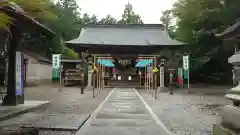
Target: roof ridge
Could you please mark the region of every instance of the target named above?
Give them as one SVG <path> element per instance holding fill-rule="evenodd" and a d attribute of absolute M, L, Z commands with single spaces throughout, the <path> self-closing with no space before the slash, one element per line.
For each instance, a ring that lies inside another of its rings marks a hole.
<path fill-rule="evenodd" d="M 164 25 L 160 24 L 88 24 L 90 25 L 86 25 L 85 28 L 97 28 L 95 27 L 100 28 L 104 28 L 108 27 L 109 29 L 109 27 L 114 28 L 160 28 L 164 29 L 165 28 Z"/>

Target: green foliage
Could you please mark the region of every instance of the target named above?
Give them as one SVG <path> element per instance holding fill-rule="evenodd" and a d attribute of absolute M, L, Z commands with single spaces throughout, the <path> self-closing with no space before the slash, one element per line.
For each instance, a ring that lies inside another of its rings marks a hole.
<path fill-rule="evenodd" d="M 64 59 L 79 59 L 79 57 L 78 53 L 77 53 L 73 50 L 65 46 L 64 45 L 62 54 Z"/>
<path fill-rule="evenodd" d="M 75 0 L 58 0 L 53 3 L 52 0 L 33 0 L 29 1 L 23 0 L 9 0 L 8 2 L 1 3 L 0 7 L 1 6 L 9 5 L 9 2 L 14 2 L 26 11 L 26 14 L 37 19 L 42 23 L 46 25 L 53 31 L 56 33 L 56 37 L 52 40 L 47 39 L 45 36 L 40 34 L 33 31 L 24 31 L 23 36 L 21 49 L 26 49 L 30 51 L 36 51 L 43 54 L 46 54 L 50 52 L 55 53 L 62 53 L 64 58 L 73 59 L 78 58 L 78 54 L 71 49 L 66 46 L 63 42 L 70 40 L 77 37 L 82 28 L 87 24 L 115 24 L 119 23 L 130 24 L 136 24 L 143 23 L 140 16 L 133 11 L 132 5 L 128 3 L 125 7 L 125 9 L 121 20 L 119 21 L 111 16 L 112 15 L 107 15 L 106 17 L 99 20 L 95 14 L 91 16 L 86 13 L 84 13 L 81 18 L 80 8 L 77 5 Z M 0 16 L 1 20 L 0 21 L 0 27 L 7 28 L 11 22 L 11 18 L 1 12 Z"/>
<path fill-rule="evenodd" d="M 54 20 L 50 21 L 46 21 L 45 24 L 49 27 L 56 33 L 56 37 L 50 42 L 51 46 L 49 49 L 53 52 L 51 53 L 62 53 L 64 58 L 73 59 L 74 59 L 78 58 L 77 53 L 70 49 L 65 46 L 65 44 L 63 44 L 64 41 L 69 40 L 76 37 L 79 33 L 80 30 L 82 26 L 80 22 L 80 9 L 77 5 L 75 1 L 76 0 L 58 0 L 56 4 L 51 8 L 51 12 L 55 14 L 58 17 Z"/>
<path fill-rule="evenodd" d="M 94 14 L 91 16 L 86 13 L 84 13 L 82 18 L 81 19 L 81 23 L 85 25 L 88 24 L 98 24 L 98 19 L 96 15 Z"/>
<path fill-rule="evenodd" d="M 133 6 L 129 3 L 125 5 L 124 14 L 123 12 L 122 19 L 117 23 L 124 24 L 143 24 L 143 20 L 142 22 L 140 15 L 136 14 L 133 10 Z"/>
<path fill-rule="evenodd" d="M 219 47 L 222 47 L 220 41 L 219 43 L 219 39 L 214 38 L 214 37 L 211 33 L 214 31 L 220 32 L 223 28 L 227 28 L 226 27 L 223 21 L 224 20 L 223 13 L 224 5 L 218 0 L 180 0 L 175 3 L 171 12 L 177 21 L 177 26 L 178 26 L 176 30 L 177 39 L 178 39 L 184 42 L 190 43 L 190 45 L 183 51 L 191 52 L 192 57 L 194 61 L 198 61 L 201 63 L 194 63 L 194 65 L 202 65 L 207 62 L 209 61 L 205 60 L 201 60 L 204 58 L 209 60 L 209 59 L 213 58 L 213 55 L 209 56 L 206 54 L 209 54 L 214 50 Z M 215 55 L 217 52 L 216 50 Z M 198 68 L 200 67 L 195 67 Z"/>
<path fill-rule="evenodd" d="M 213 60 L 222 67 L 224 74 L 228 73 L 229 68 L 229 64 L 227 62 L 227 58 L 234 52 L 229 52 L 225 48 L 221 39 L 217 39 L 214 35 L 214 33 L 219 33 L 223 31 L 228 27 L 233 24 L 239 21 L 240 15 L 240 9 L 239 7 L 240 1 L 236 0 L 200 0 L 179 0 L 174 4 L 172 9 L 164 12 L 161 20 L 164 24 L 168 26 L 169 22 L 176 21 L 174 29 L 170 31 L 173 36 L 177 39 L 181 41 L 190 44 L 184 48 L 181 52 L 189 52 L 191 56 L 190 66 L 193 72 L 199 72 L 203 67 L 211 65 L 209 62 Z M 208 71 L 217 72 L 221 71 L 216 71 L 216 67 L 207 67 Z"/>
<path fill-rule="evenodd" d="M 50 0 L 33 0 L 29 1 L 23 0 L 7 0 L 9 1 L 2 2 L 1 1 L 0 6 L 7 6 L 12 4 L 13 3 L 14 3 L 21 7 L 25 12 L 25 14 L 27 14 L 31 16 L 32 17 L 37 18 L 42 20 L 46 20 L 55 19 L 56 16 L 50 12 L 49 11 L 50 7 L 51 9 L 52 4 Z M 0 27 L 7 27 L 9 26 L 5 25 L 2 24 L 11 23 L 12 19 L 8 19 L 10 18 L 5 16 L 7 15 L 1 14 Z"/>
<path fill-rule="evenodd" d="M 101 24 L 117 24 L 117 19 L 113 18 L 109 13 L 106 17 L 101 19 L 98 23 Z"/>

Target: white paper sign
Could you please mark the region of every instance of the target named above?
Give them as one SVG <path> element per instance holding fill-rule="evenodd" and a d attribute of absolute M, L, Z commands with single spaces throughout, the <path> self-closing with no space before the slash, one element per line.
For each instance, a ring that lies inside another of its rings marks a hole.
<path fill-rule="evenodd" d="M 189 68 L 189 56 L 183 56 L 183 68 L 184 70 L 188 70 Z"/>
<path fill-rule="evenodd" d="M 24 88 L 23 82 L 24 84 L 23 78 L 24 80 L 23 75 L 24 70 L 23 72 L 23 65 L 24 67 L 23 62 L 23 57 L 21 53 L 22 52 L 16 52 L 16 70 L 15 68 L 16 72 L 15 74 L 16 80 L 16 86 L 15 91 L 16 89 L 16 95 L 22 95 L 23 93 L 23 86 Z"/>
<path fill-rule="evenodd" d="M 61 55 L 59 54 L 53 54 L 52 57 L 52 67 L 55 68 L 60 68 L 60 61 Z"/>
<path fill-rule="evenodd" d="M 160 87 L 164 87 L 164 67 L 162 66 L 160 66 L 160 73 L 159 71 L 160 75 Z"/>

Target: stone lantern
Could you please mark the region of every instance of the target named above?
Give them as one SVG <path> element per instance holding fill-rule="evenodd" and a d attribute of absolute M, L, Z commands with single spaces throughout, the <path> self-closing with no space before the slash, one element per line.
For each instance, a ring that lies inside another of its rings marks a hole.
<path fill-rule="evenodd" d="M 224 39 L 224 42 L 232 43 L 234 46 L 235 52 L 227 61 L 233 65 L 233 80 L 237 80 L 234 82 L 237 82 L 237 86 L 233 88 L 230 89 L 225 96 L 228 99 L 232 100 L 233 104 L 234 105 L 228 105 L 223 107 L 220 112 L 221 120 L 221 124 L 214 125 L 213 130 L 213 135 L 232 135 L 239 134 L 240 124 L 240 109 L 239 105 L 240 101 L 240 83 L 239 85 L 240 77 L 240 51 L 238 47 L 238 41 L 240 37 L 240 22 L 239 22 L 234 25 L 228 28 L 223 32 L 219 34 L 214 35 L 219 38 Z"/>

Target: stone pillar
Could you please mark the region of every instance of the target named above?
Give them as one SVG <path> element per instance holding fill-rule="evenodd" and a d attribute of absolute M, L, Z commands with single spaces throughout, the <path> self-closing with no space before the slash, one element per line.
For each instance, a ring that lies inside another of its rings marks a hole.
<path fill-rule="evenodd" d="M 160 66 L 160 71 L 159 69 L 160 77 L 160 88 L 163 88 L 164 86 L 164 66 Z"/>
<path fill-rule="evenodd" d="M 88 81 L 87 86 L 89 89 L 92 85 L 92 66 L 90 65 L 88 65 Z"/>
<path fill-rule="evenodd" d="M 87 68 L 88 72 L 88 77 L 87 86 L 88 90 L 90 88 L 92 88 L 92 77 L 93 63 L 93 56 L 92 55 L 88 55 L 87 57 L 87 61 L 88 69 Z"/>

